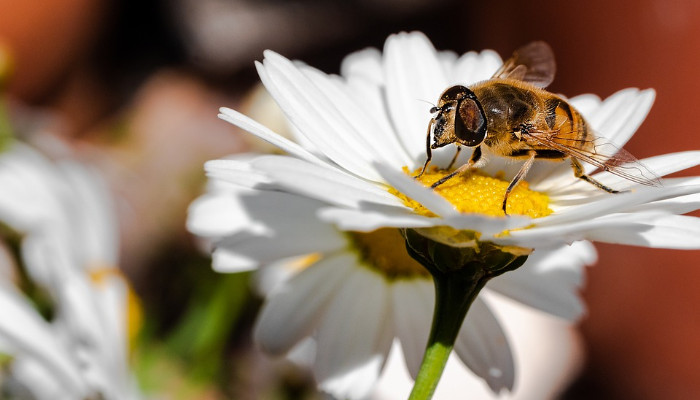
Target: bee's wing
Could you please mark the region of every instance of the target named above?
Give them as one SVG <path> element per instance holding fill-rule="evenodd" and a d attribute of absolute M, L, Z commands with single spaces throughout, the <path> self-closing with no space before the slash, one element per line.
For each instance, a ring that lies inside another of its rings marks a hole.
<path fill-rule="evenodd" d="M 561 152 L 576 159 L 590 164 L 598 168 L 636 183 L 648 186 L 661 186 L 661 179 L 645 166 L 630 153 L 601 138 L 596 138 L 591 141 L 592 145 L 585 143 L 581 140 L 558 135 L 556 131 L 531 131 L 526 134 L 537 143 Z"/>
<path fill-rule="evenodd" d="M 499 70 L 494 74 L 492 78 L 506 78 L 519 80 L 527 82 L 541 88 L 545 88 L 553 81 L 556 70 L 556 66 L 552 49 L 548 44 L 542 41 L 534 41 L 516 50 L 510 58 L 506 60 Z"/>

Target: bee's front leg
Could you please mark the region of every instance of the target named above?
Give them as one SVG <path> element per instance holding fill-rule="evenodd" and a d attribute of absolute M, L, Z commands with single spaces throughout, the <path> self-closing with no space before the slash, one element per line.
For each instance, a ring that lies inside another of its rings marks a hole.
<path fill-rule="evenodd" d="M 445 176 L 436 182 L 431 185 L 431 188 L 434 189 L 442 184 L 451 178 L 463 172 L 473 168 L 476 163 L 480 160 L 482 154 L 480 146 L 474 147 L 474 149 L 469 161 L 465 164 L 461 166 L 451 173 Z"/>
<path fill-rule="evenodd" d="M 426 136 L 426 150 L 427 158 L 421 171 L 418 175 L 414 176 L 415 179 L 421 177 L 424 173 L 432 158 L 432 153 L 430 143 L 430 134 L 435 121 L 434 117 L 430 122 L 428 128 Z"/>

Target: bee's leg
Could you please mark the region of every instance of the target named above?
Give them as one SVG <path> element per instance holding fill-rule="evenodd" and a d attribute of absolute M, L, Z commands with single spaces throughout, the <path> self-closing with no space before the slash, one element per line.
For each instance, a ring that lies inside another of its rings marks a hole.
<path fill-rule="evenodd" d="M 432 157 L 432 153 L 430 143 L 430 135 L 432 127 L 435 121 L 436 120 L 432 119 L 431 120 L 428 127 L 426 138 L 426 150 L 427 158 L 423 167 L 421 171 L 418 175 L 414 176 L 414 178 L 418 178 L 422 176 L 430 162 Z"/>
<path fill-rule="evenodd" d="M 459 174 L 472 168 L 480 159 L 482 154 L 480 146 L 475 147 L 471 156 L 468 162 L 461 166 L 451 173 L 445 176 L 431 185 L 431 188 L 434 189 L 448 180 L 453 177 Z"/>
<path fill-rule="evenodd" d="M 506 208 L 508 197 L 510 193 L 525 176 L 533 164 L 535 159 L 536 153 L 535 151 L 529 151 L 529 157 L 521 167 L 517 174 L 512 180 L 508 186 L 506 190 L 502 205 L 503 210 L 505 215 L 507 215 Z"/>
<path fill-rule="evenodd" d="M 575 177 L 576 177 L 585 181 L 592 184 L 598 188 L 603 190 L 609 193 L 620 193 L 620 191 L 610 188 L 604 185 L 586 174 L 585 173 L 582 166 L 579 161 L 573 158 L 570 158 Z"/>
<path fill-rule="evenodd" d="M 447 168 L 447 170 L 451 169 L 455 163 L 461 151 L 461 147 L 458 143 L 456 146 L 457 148 L 456 152 L 453 157 L 450 163 Z"/>

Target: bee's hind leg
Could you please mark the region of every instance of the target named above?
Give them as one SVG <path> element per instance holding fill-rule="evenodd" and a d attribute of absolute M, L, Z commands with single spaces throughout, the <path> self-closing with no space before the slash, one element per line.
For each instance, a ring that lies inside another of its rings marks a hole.
<path fill-rule="evenodd" d="M 582 166 L 579 161 L 573 158 L 570 158 L 572 168 L 574 172 L 575 177 L 583 180 L 609 193 L 620 193 L 620 191 L 611 188 L 604 185 L 591 177 L 585 173 Z"/>

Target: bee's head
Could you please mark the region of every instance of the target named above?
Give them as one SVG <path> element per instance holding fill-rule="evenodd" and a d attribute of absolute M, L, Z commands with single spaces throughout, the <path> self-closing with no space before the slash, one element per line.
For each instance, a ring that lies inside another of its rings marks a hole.
<path fill-rule="evenodd" d="M 482 143 L 486 136 L 487 130 L 486 116 L 481 105 L 473 92 L 464 86 L 457 85 L 449 88 L 443 92 L 436 107 L 431 108 L 431 113 L 437 113 L 433 119 L 433 133 L 434 141 L 430 148 L 435 149 L 454 142 L 466 146 L 473 147 Z"/>

